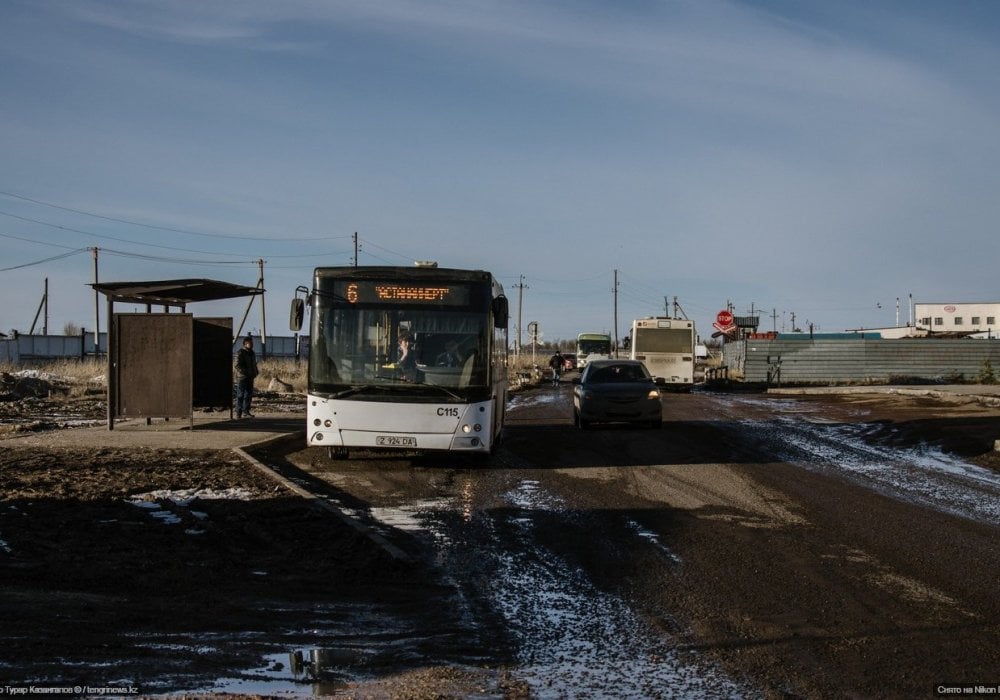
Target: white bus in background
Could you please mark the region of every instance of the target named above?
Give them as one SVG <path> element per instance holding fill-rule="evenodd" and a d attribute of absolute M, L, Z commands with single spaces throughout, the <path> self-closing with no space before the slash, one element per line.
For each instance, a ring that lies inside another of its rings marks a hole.
<path fill-rule="evenodd" d="M 495 451 L 504 422 L 507 391 L 507 352 L 508 304 L 501 285 L 489 272 L 438 268 L 429 263 L 416 267 L 316 267 L 311 289 L 300 288 L 306 297 L 293 300 L 290 325 L 293 331 L 301 327 L 306 308 L 311 312 L 306 427 L 307 445 L 327 447 L 331 458 L 347 458 L 351 449 L 373 449 L 465 452 L 486 455 Z M 411 350 L 401 361 L 403 339 Z"/>
<path fill-rule="evenodd" d="M 629 358 L 642 361 L 657 383 L 667 387 L 688 391 L 692 388 L 694 381 L 695 355 L 695 330 L 693 320 L 662 317 L 648 317 L 634 320 L 632 326 Z"/>
<path fill-rule="evenodd" d="M 600 359 L 610 359 L 612 355 L 612 342 L 610 334 L 586 332 L 578 334 L 576 346 L 577 369 L 582 370 L 590 361 Z"/>

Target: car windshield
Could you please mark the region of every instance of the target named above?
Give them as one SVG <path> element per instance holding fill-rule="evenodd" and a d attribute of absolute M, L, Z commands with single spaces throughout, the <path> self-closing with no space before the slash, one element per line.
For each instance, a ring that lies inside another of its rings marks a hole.
<path fill-rule="evenodd" d="M 613 365 L 609 366 L 594 368 L 588 376 L 587 381 L 591 383 L 620 383 L 625 382 L 648 381 L 649 378 L 640 365 Z"/>

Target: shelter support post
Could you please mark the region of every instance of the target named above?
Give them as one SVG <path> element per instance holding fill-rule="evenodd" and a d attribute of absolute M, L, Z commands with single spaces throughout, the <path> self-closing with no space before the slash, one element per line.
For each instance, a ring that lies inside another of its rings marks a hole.
<path fill-rule="evenodd" d="M 115 352 L 117 341 L 113 319 L 114 296 L 109 293 L 106 297 L 107 303 L 107 332 L 106 336 L 107 348 L 107 368 L 106 372 L 107 394 L 107 426 L 109 431 L 114 429 L 114 419 L 117 410 L 116 397 L 117 393 L 115 361 L 117 353 Z"/>

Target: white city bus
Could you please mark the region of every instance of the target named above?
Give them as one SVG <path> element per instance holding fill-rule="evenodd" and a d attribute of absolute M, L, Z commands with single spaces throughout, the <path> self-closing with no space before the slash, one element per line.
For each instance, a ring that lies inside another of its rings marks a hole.
<path fill-rule="evenodd" d="M 317 267 L 311 291 L 304 289 L 307 298 L 293 300 L 291 330 L 301 328 L 306 302 L 310 311 L 309 358 L 307 410 L 307 444 L 327 447 L 332 458 L 347 458 L 350 448 L 459 452 L 489 454 L 495 451 L 504 422 L 507 386 L 507 343 L 508 305 L 501 286 L 489 272 L 438 268 L 434 263 L 410 267 Z M 412 347 L 410 360 L 400 363 L 400 342 L 404 337 Z M 438 361 L 446 351 L 461 358 L 453 362 Z"/>
<path fill-rule="evenodd" d="M 688 391 L 693 387 L 695 359 L 695 330 L 693 321 L 685 319 L 656 317 L 633 320 L 630 347 L 630 358 L 642 361 L 658 383 L 667 387 Z"/>
<path fill-rule="evenodd" d="M 586 332 L 578 335 L 577 339 L 576 350 L 577 368 L 581 370 L 587 365 L 589 361 L 600 359 L 610 359 L 612 355 L 612 343 L 610 334 Z"/>

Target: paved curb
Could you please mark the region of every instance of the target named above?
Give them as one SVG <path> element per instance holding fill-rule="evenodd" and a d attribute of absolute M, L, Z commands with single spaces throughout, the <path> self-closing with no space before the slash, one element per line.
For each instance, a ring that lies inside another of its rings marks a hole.
<path fill-rule="evenodd" d="M 265 475 L 284 486 L 300 497 L 307 500 L 310 504 L 333 515 L 346 525 L 358 532 L 380 547 L 395 560 L 407 563 L 413 563 L 413 559 L 406 553 L 368 525 L 359 522 L 334 505 L 295 483 L 270 467 L 262 463 L 246 451 L 249 448 L 257 448 L 269 446 L 294 439 L 301 439 L 303 434 L 294 434 L 277 436 L 232 449 L 238 456 Z"/>

